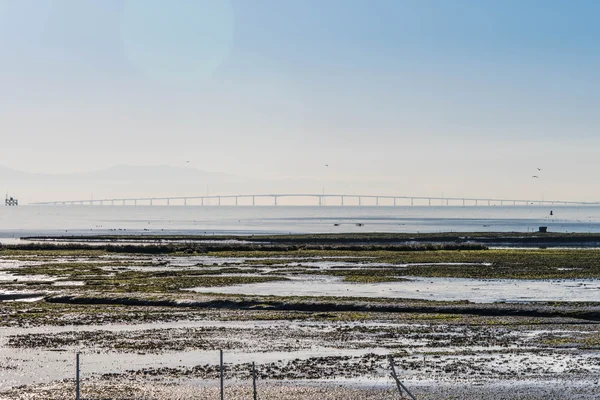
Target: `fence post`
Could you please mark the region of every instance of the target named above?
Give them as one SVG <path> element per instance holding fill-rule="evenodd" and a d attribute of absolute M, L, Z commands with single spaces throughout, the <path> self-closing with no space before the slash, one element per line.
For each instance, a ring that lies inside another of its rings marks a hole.
<path fill-rule="evenodd" d="M 220 350 L 220 396 L 221 400 L 224 400 L 224 375 L 223 356 L 223 350 Z"/>
<path fill-rule="evenodd" d="M 409 396 L 412 400 L 417 400 L 407 388 L 402 384 L 397 376 L 395 369 L 394 361 L 391 355 L 388 356 L 389 360 L 391 369 L 391 375 L 394 379 L 396 382 L 397 387 L 400 394 L 402 397 L 402 390 L 404 390 Z"/>
<path fill-rule="evenodd" d="M 257 380 L 256 373 L 255 362 L 253 362 L 252 365 L 253 384 L 253 388 L 254 400 L 256 400 L 258 399 L 257 394 Z"/>
<path fill-rule="evenodd" d="M 80 352 L 76 353 L 76 400 L 80 400 Z"/>

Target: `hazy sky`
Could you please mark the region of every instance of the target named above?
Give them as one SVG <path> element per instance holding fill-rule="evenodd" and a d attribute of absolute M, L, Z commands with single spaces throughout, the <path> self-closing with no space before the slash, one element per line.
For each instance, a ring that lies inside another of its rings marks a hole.
<path fill-rule="evenodd" d="M 163 164 L 192 167 L 261 178 L 318 178 L 348 182 L 391 181 L 413 194 L 482 195 L 513 196 L 545 193 L 547 197 L 600 199 L 596 185 L 600 148 L 600 1 L 593 0 L 175 0 L 0 0 L 0 164 L 32 172 L 72 172 L 99 169 L 116 164 Z"/>

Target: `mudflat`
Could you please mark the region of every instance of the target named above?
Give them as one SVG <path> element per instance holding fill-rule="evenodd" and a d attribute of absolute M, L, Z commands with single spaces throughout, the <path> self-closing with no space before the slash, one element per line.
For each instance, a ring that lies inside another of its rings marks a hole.
<path fill-rule="evenodd" d="M 589 238 L 586 248 L 567 248 L 573 241 L 565 236 L 547 248 L 489 248 L 482 234 L 411 235 L 394 237 L 364 234 L 347 236 L 229 237 L 106 237 L 32 238 L 28 244 L 3 246 L 0 251 L 0 385 L 0 399 L 59 399 L 74 395 L 75 353 L 81 353 L 81 392 L 84 399 L 209 399 L 219 395 L 219 349 L 224 351 L 227 398 L 249 398 L 252 394 L 252 362 L 256 369 L 260 399 L 294 399 L 399 398 L 395 383 L 390 376 L 390 355 L 402 382 L 418 399 L 592 399 L 600 388 L 600 252 Z M 498 243 L 516 235 L 503 234 Z M 524 235 L 531 244 L 537 235 Z"/>

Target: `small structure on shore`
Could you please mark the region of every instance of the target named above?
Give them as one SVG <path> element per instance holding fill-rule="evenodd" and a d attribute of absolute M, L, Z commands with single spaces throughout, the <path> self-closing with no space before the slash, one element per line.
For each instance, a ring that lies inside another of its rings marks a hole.
<path fill-rule="evenodd" d="M 19 204 L 18 199 L 15 198 L 11 196 L 6 195 L 5 202 L 5 206 L 18 206 Z"/>

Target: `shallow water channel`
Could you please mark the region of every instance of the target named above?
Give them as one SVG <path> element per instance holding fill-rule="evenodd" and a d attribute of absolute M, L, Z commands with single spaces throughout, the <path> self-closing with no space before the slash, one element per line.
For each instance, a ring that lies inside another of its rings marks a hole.
<path fill-rule="evenodd" d="M 600 297 L 600 279 L 541 280 L 441 278 L 404 277 L 409 281 L 377 283 L 346 283 L 340 277 L 306 275 L 287 278 L 291 280 L 208 288 L 200 287 L 188 289 L 194 292 L 251 295 L 363 297 L 372 298 L 401 298 L 446 301 L 466 300 L 478 303 L 550 301 L 571 301 L 575 302 L 598 301 Z"/>

